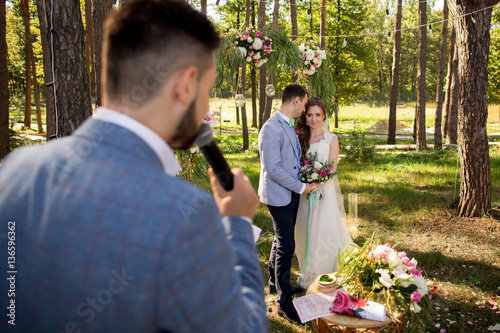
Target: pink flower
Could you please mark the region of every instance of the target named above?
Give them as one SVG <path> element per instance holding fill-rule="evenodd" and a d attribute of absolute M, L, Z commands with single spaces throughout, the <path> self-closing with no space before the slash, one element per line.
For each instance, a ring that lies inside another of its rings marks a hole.
<path fill-rule="evenodd" d="M 248 53 L 248 56 L 253 56 L 254 55 L 254 51 L 250 51 L 252 52 Z"/>
<path fill-rule="evenodd" d="M 404 259 L 402 258 L 407 257 L 406 252 L 402 251 L 403 252 L 398 252 L 397 255 L 399 258 Z"/>
<path fill-rule="evenodd" d="M 211 116 L 208 114 L 205 116 L 205 120 L 210 121 L 211 120 Z"/>
<path fill-rule="evenodd" d="M 388 243 L 384 244 L 384 246 L 386 246 L 390 248 L 392 248 L 390 244 Z"/>
<path fill-rule="evenodd" d="M 440 333 L 446 333 L 446 329 L 442 329 L 441 328 Z"/>
<path fill-rule="evenodd" d="M 373 252 L 369 252 L 367 256 L 368 259 L 374 259 L 375 258 L 375 254 Z"/>
<path fill-rule="evenodd" d="M 300 132 L 301 131 L 297 130 L 295 131 L 298 136 L 300 133 Z"/>
<path fill-rule="evenodd" d="M 372 246 L 374 245 L 371 244 L 367 245 L 368 250 L 369 249 L 372 249 L 374 247 Z"/>
<path fill-rule="evenodd" d="M 310 161 L 309 160 L 305 160 L 304 163 L 306 164 L 310 164 Z"/>
<path fill-rule="evenodd" d="M 415 302 L 420 302 L 421 298 L 421 295 L 417 292 L 419 291 L 414 291 L 411 296 L 411 300 Z"/>
<path fill-rule="evenodd" d="M 267 56 L 270 52 L 268 50 L 265 50 L 264 52 Z"/>
<path fill-rule="evenodd" d="M 253 49 L 253 46 L 249 46 L 249 49 Z"/>
<path fill-rule="evenodd" d="M 473 322 L 471 321 L 467 321 L 468 326 L 469 325 L 473 325 Z"/>
<path fill-rule="evenodd" d="M 341 313 L 346 310 L 350 308 L 352 305 L 349 295 L 339 290 L 336 296 L 333 304 L 330 308 L 330 312 L 331 311 L 335 313 Z"/>
<path fill-rule="evenodd" d="M 404 265 L 408 265 L 410 261 L 411 260 L 407 257 L 402 257 L 404 258 L 401 258 Z"/>

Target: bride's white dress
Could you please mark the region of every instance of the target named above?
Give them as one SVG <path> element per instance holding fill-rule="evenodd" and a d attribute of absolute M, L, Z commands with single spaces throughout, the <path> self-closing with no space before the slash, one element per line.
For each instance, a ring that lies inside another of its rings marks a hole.
<path fill-rule="evenodd" d="M 319 203 L 318 213 L 316 223 L 311 226 L 309 230 L 310 235 L 308 240 L 308 223 L 309 201 L 306 195 L 301 195 L 295 230 L 296 252 L 302 274 L 299 278 L 298 282 L 301 287 L 306 288 L 315 280 L 318 275 L 329 273 L 337 271 L 337 258 L 346 246 L 353 243 L 348 231 L 346 217 L 337 175 L 322 188 L 323 194 L 323 201 Z M 307 154 L 317 152 L 318 160 L 324 163 L 328 162 L 331 141 L 336 134 L 325 132 L 324 137 L 320 142 L 311 144 Z M 306 247 L 309 240 L 311 257 L 309 268 L 305 259 Z"/>

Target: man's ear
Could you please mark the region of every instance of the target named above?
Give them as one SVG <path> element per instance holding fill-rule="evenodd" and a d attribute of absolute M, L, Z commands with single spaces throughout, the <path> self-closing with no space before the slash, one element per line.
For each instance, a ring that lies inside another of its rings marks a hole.
<path fill-rule="evenodd" d="M 293 105 L 296 106 L 301 102 L 301 98 L 297 96 L 298 97 L 295 97 L 293 101 Z"/>
<path fill-rule="evenodd" d="M 197 91 L 198 76 L 199 74 L 197 67 L 191 66 L 177 72 L 174 88 L 174 92 L 175 96 L 179 101 L 182 105 L 187 105 L 191 103 Z"/>

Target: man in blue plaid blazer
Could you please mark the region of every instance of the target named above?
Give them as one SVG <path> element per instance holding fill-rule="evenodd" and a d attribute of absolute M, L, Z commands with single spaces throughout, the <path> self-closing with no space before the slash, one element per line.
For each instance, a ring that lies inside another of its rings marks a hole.
<path fill-rule="evenodd" d="M 214 50 L 219 46 L 219 37 L 208 19 L 182 0 L 132 0 L 121 6 L 106 22 L 104 49 L 103 107 L 71 135 L 40 146 L 19 149 L 7 157 L 0 169 L 0 255 L 3 273 L 0 284 L 1 332 L 266 332 L 268 328 L 263 283 L 251 225 L 259 200 L 247 177 L 240 170 L 234 169 L 234 189 L 227 193 L 210 171 L 213 196 L 175 177 L 179 167 L 170 147 L 183 148 L 191 145 L 208 109 L 209 91 L 215 79 Z"/>

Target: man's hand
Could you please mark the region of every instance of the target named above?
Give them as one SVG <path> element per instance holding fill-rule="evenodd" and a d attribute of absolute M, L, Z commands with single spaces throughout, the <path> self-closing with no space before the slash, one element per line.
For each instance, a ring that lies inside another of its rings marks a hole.
<path fill-rule="evenodd" d="M 303 193 L 304 194 L 308 194 L 316 191 L 316 189 L 314 183 L 306 183 L 306 187 Z"/>
<path fill-rule="evenodd" d="M 213 192 L 214 197 L 220 213 L 223 217 L 230 216 L 246 216 L 253 220 L 253 218 L 260 204 L 260 201 L 248 177 L 243 172 L 241 169 L 232 169 L 234 185 L 233 190 L 229 191 L 225 191 L 211 168 L 208 171 Z"/>

